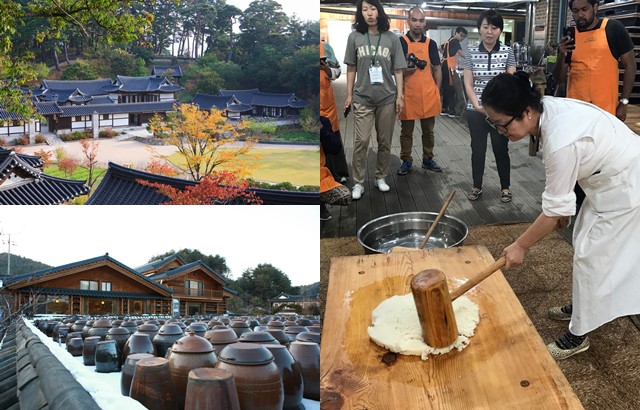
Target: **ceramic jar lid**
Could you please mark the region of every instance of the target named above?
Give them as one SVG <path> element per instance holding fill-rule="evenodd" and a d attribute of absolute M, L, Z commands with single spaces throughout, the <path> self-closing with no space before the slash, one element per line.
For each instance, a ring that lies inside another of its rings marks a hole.
<path fill-rule="evenodd" d="M 189 332 L 189 334 L 175 342 L 171 348 L 172 353 L 206 353 L 213 352 L 213 346 L 209 341 L 202 337 L 198 336 L 193 332 Z"/>
<path fill-rule="evenodd" d="M 142 332 L 157 332 L 159 327 L 154 324 L 146 323 L 145 324 L 139 325 L 137 329 Z"/>
<path fill-rule="evenodd" d="M 95 321 L 92 326 L 94 328 L 110 328 L 112 327 L 111 322 L 107 319 L 100 319 L 96 321 Z"/>
<path fill-rule="evenodd" d="M 213 344 L 225 344 L 234 343 L 238 341 L 238 337 L 234 331 L 228 328 L 218 329 L 210 330 L 205 333 L 205 338 Z"/>
<path fill-rule="evenodd" d="M 223 362 L 230 364 L 247 365 L 261 365 L 271 363 L 274 359 L 272 353 L 267 349 L 264 346 L 252 343 L 234 343 L 228 345 L 220 352 L 219 359 Z"/>
<path fill-rule="evenodd" d="M 296 340 L 299 341 L 307 342 L 320 343 L 320 334 L 315 332 L 301 332 L 296 335 Z"/>
<path fill-rule="evenodd" d="M 189 325 L 186 329 L 186 331 L 200 332 L 204 332 L 208 330 L 208 328 L 206 324 L 197 322 L 194 322 Z"/>
<path fill-rule="evenodd" d="M 230 325 L 230 327 L 235 328 L 249 328 L 249 326 L 246 322 L 242 321 L 232 321 Z"/>
<path fill-rule="evenodd" d="M 247 332 L 240 335 L 239 340 L 241 342 L 269 343 L 278 343 L 274 337 L 270 333 L 259 331 L 255 331 L 251 332 Z"/>
<path fill-rule="evenodd" d="M 162 326 L 159 331 L 158 334 L 163 335 L 178 335 L 183 333 L 182 329 L 178 324 L 174 323 L 169 323 Z"/>
<path fill-rule="evenodd" d="M 126 328 L 118 327 L 114 327 L 116 328 L 111 328 L 108 332 L 109 335 L 125 335 L 130 333 Z"/>

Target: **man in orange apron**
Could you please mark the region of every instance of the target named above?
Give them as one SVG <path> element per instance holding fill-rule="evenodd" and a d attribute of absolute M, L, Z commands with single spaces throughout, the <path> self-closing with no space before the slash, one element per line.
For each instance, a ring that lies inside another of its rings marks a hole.
<path fill-rule="evenodd" d="M 402 163 L 397 173 L 404 176 L 411 170 L 413 160 L 411 155 L 415 120 L 421 121 L 423 153 L 422 158 L 422 167 L 440 173 L 442 169 L 433 158 L 435 116 L 439 114 L 441 109 L 439 88 L 442 80 L 442 75 L 436 42 L 430 39 L 424 35 L 425 23 L 425 14 L 417 5 L 409 10 L 409 32 L 400 38 L 404 53 L 407 58 L 409 68 L 404 70 L 405 80 L 404 92 L 405 98 L 404 108 L 399 116 L 401 123 L 401 133 L 400 138 Z"/>
<path fill-rule="evenodd" d="M 598 5 L 598 0 L 569 0 L 569 6 L 577 29 L 573 38 L 565 36 L 560 40 L 558 61 L 554 71 L 554 76 L 559 84 L 567 79 L 567 97 L 589 102 L 609 112 L 624 121 L 627 114 L 627 106 L 635 79 L 636 67 L 634 52 L 634 45 L 626 29 L 620 21 L 605 18 L 601 20 L 596 16 Z M 618 60 L 624 66 L 623 84 L 619 99 L 618 91 L 619 77 Z"/>
<path fill-rule="evenodd" d="M 342 154 L 343 159 L 344 155 L 343 147 L 340 140 L 340 125 L 338 115 L 336 108 L 336 99 L 332 88 L 331 81 L 337 78 L 340 74 L 340 69 L 338 63 L 329 47 L 325 51 L 325 43 L 320 41 L 320 116 L 325 117 L 329 121 L 321 121 L 323 128 L 320 133 L 323 135 L 330 135 L 332 139 L 336 141 L 335 145 L 340 146 L 334 151 L 335 156 Z M 326 165 L 327 157 L 325 150 L 321 142 L 320 156 L 320 187 L 321 211 L 321 220 L 327 220 L 331 218 L 331 215 L 324 204 L 337 205 L 348 205 L 351 201 L 351 193 L 349 189 L 335 180 L 333 174 Z M 346 159 L 345 161 L 345 173 L 346 171 Z M 329 61 L 334 61 L 331 65 Z M 331 149 L 328 153 L 331 155 Z"/>
<path fill-rule="evenodd" d="M 453 78 L 452 71 L 457 69 L 457 56 L 465 57 L 464 51 L 459 43 L 467 37 L 467 30 L 460 26 L 456 28 L 454 36 L 449 39 L 443 46 L 442 70 L 444 78 L 442 83 L 443 97 L 443 107 L 441 115 L 447 115 L 451 117 L 455 117 L 456 105 L 455 94 L 455 90 L 453 86 Z"/>
<path fill-rule="evenodd" d="M 559 85 L 567 79 L 567 97 L 591 103 L 616 116 L 622 121 L 626 120 L 629 98 L 635 81 L 636 69 L 634 45 L 624 25 L 619 20 L 599 19 L 596 14 L 598 9 L 598 0 L 569 0 L 569 8 L 576 25 L 573 36 L 564 35 L 558 46 L 558 58 L 553 74 Z M 580 207 L 586 195 L 576 183 L 575 192 L 577 199 L 577 207 Z M 624 69 L 622 90 L 619 97 L 619 75 L 618 60 L 622 63 Z"/>

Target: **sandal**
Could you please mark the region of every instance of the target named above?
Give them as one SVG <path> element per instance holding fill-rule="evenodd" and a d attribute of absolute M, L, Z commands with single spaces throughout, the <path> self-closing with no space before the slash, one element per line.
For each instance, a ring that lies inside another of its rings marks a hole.
<path fill-rule="evenodd" d="M 507 203 L 512 201 L 512 196 L 511 192 L 507 190 L 508 191 L 502 191 L 501 197 L 501 201 L 504 203 Z"/>
<path fill-rule="evenodd" d="M 470 200 L 474 201 L 478 199 L 482 193 L 482 190 L 477 188 L 473 188 L 467 195 L 467 198 Z"/>

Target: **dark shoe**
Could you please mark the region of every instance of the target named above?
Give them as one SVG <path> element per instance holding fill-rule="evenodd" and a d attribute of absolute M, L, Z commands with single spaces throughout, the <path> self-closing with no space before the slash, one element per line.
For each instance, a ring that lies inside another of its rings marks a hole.
<path fill-rule="evenodd" d="M 482 190 L 477 188 L 473 188 L 467 195 L 467 197 L 469 200 L 474 201 L 478 199 L 482 193 Z"/>
<path fill-rule="evenodd" d="M 456 114 L 451 112 L 447 113 L 448 117 L 453 118 L 457 117 L 456 116 Z"/>
<path fill-rule="evenodd" d="M 332 216 L 331 214 L 324 203 L 321 203 L 320 214 L 320 220 L 323 221 L 331 220 Z"/>
<path fill-rule="evenodd" d="M 449 113 L 445 110 L 441 111 L 440 115 L 443 116 L 447 116 L 448 114 Z"/>
<path fill-rule="evenodd" d="M 547 348 L 551 355 L 557 360 L 562 360 L 570 357 L 576 354 L 587 350 L 590 346 L 589 340 L 587 336 L 575 336 L 568 331 L 553 342 L 547 345 Z"/>
<path fill-rule="evenodd" d="M 410 171 L 412 167 L 412 163 L 408 161 L 404 160 L 403 161 L 400 167 L 397 172 L 398 175 L 406 175 Z"/>
<path fill-rule="evenodd" d="M 512 201 L 512 195 L 510 191 L 508 190 L 503 190 L 501 196 L 501 200 L 503 203 L 507 203 Z"/>
<path fill-rule="evenodd" d="M 423 160 L 422 167 L 423 168 L 434 171 L 435 172 L 440 172 L 443 170 L 442 169 L 433 158 L 431 158 Z"/>
<path fill-rule="evenodd" d="M 321 202 L 331 205 L 335 205 L 346 206 L 350 204 L 352 199 L 350 190 L 343 185 L 339 185 L 326 192 L 320 193 L 320 198 Z"/>

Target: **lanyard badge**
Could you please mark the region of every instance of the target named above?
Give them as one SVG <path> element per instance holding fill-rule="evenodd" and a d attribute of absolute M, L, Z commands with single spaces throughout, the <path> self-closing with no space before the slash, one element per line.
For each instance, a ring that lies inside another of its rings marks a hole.
<path fill-rule="evenodd" d="M 380 44 L 381 34 L 379 34 L 378 41 L 376 48 L 373 52 L 371 63 L 371 65 L 369 68 L 369 76 L 371 84 L 383 84 L 384 82 L 382 71 L 382 68 L 379 63 L 377 59 L 377 52 L 379 48 Z M 366 33 L 369 46 L 369 50 L 371 50 L 371 44 L 369 34 L 368 32 Z"/>

